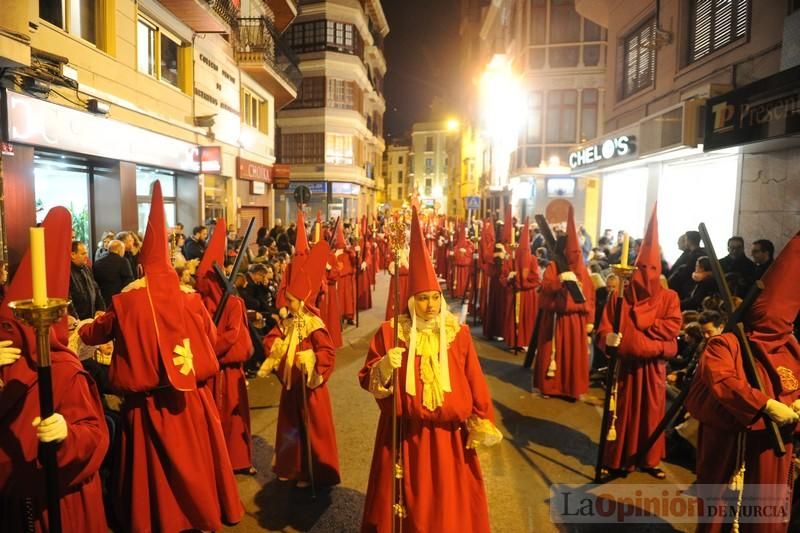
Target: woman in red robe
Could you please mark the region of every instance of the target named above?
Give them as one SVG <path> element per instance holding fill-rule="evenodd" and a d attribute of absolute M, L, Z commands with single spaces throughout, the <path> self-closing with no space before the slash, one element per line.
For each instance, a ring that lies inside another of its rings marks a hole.
<path fill-rule="evenodd" d="M 335 349 L 325 326 L 310 300 L 315 294 L 316 280 L 321 280 L 329 252 L 328 243 L 318 242 L 307 257 L 297 257 L 290 263 L 291 279 L 285 289 L 285 297 L 290 315 L 268 333 L 264 340 L 264 349 L 268 356 L 259 371 L 259 376 L 264 377 L 274 370 L 282 384 L 275 445 L 274 472 L 281 481 L 295 480 L 299 487 L 308 487 L 311 480 L 306 453 L 306 439 L 310 440 L 314 481 L 317 486 L 331 486 L 340 483 L 338 456 L 331 405 L 327 384 L 334 369 Z M 306 404 L 309 412 L 304 413 L 303 388 L 307 390 Z M 306 415 L 308 419 L 308 436 L 303 422 Z M 301 380 L 307 381 L 304 388 Z"/>
<path fill-rule="evenodd" d="M 639 250 L 631 280 L 624 290 L 619 334 L 613 331 L 614 314 L 619 302 L 615 294 L 605 308 L 598 332 L 600 348 L 605 351 L 606 346 L 616 346 L 618 350 L 615 407 L 610 428 L 614 428 L 606 444 L 603 465 L 610 471 L 639 469 L 661 480 L 666 476 L 659 465 L 666 452 L 664 432 L 637 464 L 634 460 L 664 416 L 666 397 L 666 360 L 677 355 L 677 340 L 682 322 L 679 297 L 674 291 L 663 288 L 660 281 L 661 261 L 656 212 L 654 207 L 648 228 Z"/>
<path fill-rule="evenodd" d="M 507 302 L 505 316 L 509 318 L 505 322 L 504 335 L 506 344 L 512 349 L 516 347 L 526 347 L 531 338 L 537 312 L 537 295 L 536 290 L 540 284 L 538 263 L 530 252 L 529 223 L 527 220 L 520 235 L 520 245 L 516 252 L 516 268 L 507 274 L 505 278 L 505 285 L 511 289 L 512 293 Z"/>
<path fill-rule="evenodd" d="M 359 377 L 362 387 L 376 396 L 380 413 L 361 531 L 382 533 L 391 531 L 392 489 L 394 459 L 391 455 L 393 405 L 397 407 L 403 434 L 401 442 L 404 475 L 401 484 L 406 515 L 401 528 L 409 533 L 442 532 L 476 533 L 489 531 L 488 509 L 475 446 L 496 444 L 503 437 L 493 423 L 492 402 L 468 328 L 459 324 L 457 318 L 448 311 L 426 250 L 415 209 L 412 218 L 409 293 L 409 313 L 399 316 L 399 346 L 393 346 L 394 326 L 392 322 L 384 322 L 373 339 Z M 399 391 L 392 391 L 391 380 L 394 369 L 399 373 Z"/>
<path fill-rule="evenodd" d="M 63 532 L 106 533 L 107 529 L 99 471 L 109 445 L 109 435 L 98 391 L 93 380 L 84 370 L 76 355 L 67 349 L 65 319 L 50 332 L 51 367 L 54 414 L 40 423 L 39 385 L 35 361 L 39 361 L 34 331 L 15 319 L 8 305 L 10 301 L 28 299 L 32 297 L 30 253 L 26 253 L 6 293 L 0 309 L 0 433 L 0 532 L 50 531 L 47 508 L 45 472 L 37 458 L 40 442 L 57 442 L 56 460 L 58 468 L 60 513 Z M 47 253 L 47 287 L 51 298 L 68 298 L 71 216 L 64 207 L 56 207 L 49 212 L 43 223 Z"/>
<path fill-rule="evenodd" d="M 252 464 L 250 412 L 246 378 L 244 372 L 244 364 L 253 353 L 253 344 L 249 333 L 245 303 L 239 296 L 230 295 L 217 326 L 217 339 L 214 347 L 220 366 L 220 372 L 208 380 L 206 385 L 210 388 L 219 411 L 221 423 L 232 467 L 237 472 L 255 474 Z M 213 316 L 222 299 L 222 289 L 212 266 L 214 262 L 222 267 L 226 248 L 226 234 L 216 230 L 211 237 L 196 272 L 196 289 L 201 295 L 208 312 Z M 226 228 L 225 219 L 218 219 L 216 228 Z M 298 225 L 298 242 L 301 230 L 304 234 L 304 226 Z"/>
<path fill-rule="evenodd" d="M 687 409 L 700 423 L 697 454 L 697 484 L 721 486 L 743 492 L 743 502 L 762 497 L 772 503 L 791 502 L 794 476 L 793 440 L 799 432 L 798 417 L 800 410 L 800 346 L 793 334 L 793 324 L 800 310 L 800 287 L 795 280 L 800 267 L 800 234 L 793 237 L 762 278 L 765 288 L 747 314 L 745 326 L 757 369 L 764 387 L 764 392 L 752 387 L 747 379 L 742 361 L 744 354 L 734 333 L 725 333 L 709 340 L 697 369 L 697 374 L 686 400 Z M 752 517 L 738 527 L 741 532 L 782 533 L 789 531 L 790 505 L 783 505 L 784 517 L 754 523 Z M 776 456 L 762 415 L 767 416 L 778 424 L 786 452 L 783 456 Z M 735 515 L 698 524 L 697 531 L 708 532 L 726 531 L 736 519 Z M 708 504 L 735 504 L 738 498 L 728 496 L 723 502 L 714 500 L 722 496 L 722 491 L 704 495 Z"/>
<path fill-rule="evenodd" d="M 216 329 L 199 295 L 182 288 L 167 256 L 166 228 L 160 182 L 155 181 L 146 235 L 139 257 L 146 274 L 113 297 L 111 310 L 77 331 L 85 344 L 98 345 L 113 340 L 115 350 L 109 372 L 110 385 L 124 396 L 122 411 L 123 425 L 119 456 L 119 478 L 113 491 L 117 519 L 127 530 L 135 533 L 152 531 L 219 530 L 224 525 L 238 522 L 244 513 L 215 402 L 210 389 L 203 384 L 220 371 L 215 351 Z"/>
<path fill-rule="evenodd" d="M 589 379 L 589 361 L 587 335 L 590 331 L 594 314 L 594 294 L 593 285 L 583 261 L 575 226 L 573 210 L 570 205 L 568 217 L 566 239 L 561 238 L 570 270 L 561 274 L 557 272 L 555 262 L 551 262 L 545 270 L 538 304 L 543 313 L 538 334 L 537 351 L 533 373 L 534 386 L 544 395 L 564 397 L 575 400 L 588 391 Z M 576 281 L 582 289 L 585 299 L 584 303 L 576 303 L 562 283 L 567 280 Z"/>

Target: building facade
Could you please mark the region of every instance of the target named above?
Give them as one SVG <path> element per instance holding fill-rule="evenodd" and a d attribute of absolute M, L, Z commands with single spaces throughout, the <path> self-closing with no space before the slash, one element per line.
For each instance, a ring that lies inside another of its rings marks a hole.
<path fill-rule="evenodd" d="M 573 205 L 579 221 L 593 227 L 598 202 L 596 180 L 574 176 L 567 164 L 569 154 L 575 146 L 602 133 L 601 103 L 605 94 L 607 41 L 605 28 L 578 13 L 572 0 L 503 0 L 489 3 L 470 1 L 464 3 L 462 31 L 471 37 L 464 45 L 470 49 L 463 55 L 470 58 L 467 73 L 473 81 L 482 75 L 474 70 L 475 59 L 488 75 L 498 66 L 506 65 L 514 82 L 519 85 L 518 95 L 507 102 L 501 78 L 499 91 L 472 95 L 481 102 L 477 107 L 478 124 L 486 149 L 478 148 L 478 157 L 486 161 L 480 179 L 484 213 L 501 214 L 507 205 L 520 220 L 535 213 L 544 213 L 554 222 L 564 221 L 569 204 Z M 506 123 L 491 125 L 501 113 L 507 114 Z M 479 27 L 475 23 L 476 13 L 480 13 Z M 504 138 L 498 138 L 498 129 Z"/>
<path fill-rule="evenodd" d="M 454 123 L 443 122 L 426 122 L 413 124 L 411 135 L 411 150 L 409 154 L 410 167 L 408 176 L 411 192 L 417 194 L 422 207 L 433 208 L 440 213 L 455 214 L 455 203 L 459 197 L 457 189 L 458 182 L 451 181 L 451 161 L 450 157 L 459 141 L 459 131 Z M 457 158 L 452 163 L 459 167 Z"/>
<path fill-rule="evenodd" d="M 578 0 L 578 12 L 608 29 L 608 68 L 602 118 L 605 133 L 587 142 L 569 157 L 573 172 L 602 182 L 602 208 L 599 214 L 599 225 L 642 235 L 649 211 L 658 202 L 660 235 L 666 258 L 672 262 L 679 253 L 675 244 L 679 235 L 705 221 L 717 250 L 725 250 L 728 236 L 741 234 L 748 243 L 761 238 L 771 239 L 779 250 L 800 227 L 800 175 L 798 171 L 800 141 L 786 114 L 774 114 L 800 98 L 800 83 L 790 81 L 798 78 L 800 17 L 797 2 L 760 2 L 741 0 L 721 3 L 704 0 L 665 0 L 658 3 Z"/>
<path fill-rule="evenodd" d="M 297 17 L 285 34 L 287 42 L 298 56 L 302 79 L 297 99 L 277 115 L 280 132 L 278 159 L 282 163 L 291 165 L 291 181 L 288 188 L 278 193 L 276 199 L 278 213 L 285 218 L 292 218 L 296 208 L 292 193 L 298 185 L 308 186 L 312 193 L 310 205 L 312 212 L 321 211 L 323 216 L 350 220 L 375 211 L 376 203 L 376 178 L 381 175 L 382 156 L 385 146 L 383 135 L 383 117 L 386 107 L 383 94 L 383 80 L 387 69 L 383 51 L 383 40 L 389 28 L 379 0 L 335 0 L 331 1 L 302 1 Z"/>
<path fill-rule="evenodd" d="M 384 153 L 384 160 L 383 164 L 384 176 L 384 193 L 385 202 L 392 208 L 397 208 L 402 206 L 408 199 L 410 193 L 411 187 L 409 180 L 409 173 L 410 163 L 409 158 L 410 146 L 399 144 L 390 144 Z"/>
<path fill-rule="evenodd" d="M 1 1 L 0 64 L 2 68 L 3 182 L 6 199 L 2 220 L 5 243 L 12 266 L 27 242 L 27 230 L 55 204 L 71 208 L 76 236 L 91 246 L 105 230 L 144 230 L 152 181 L 162 181 L 169 224 L 179 221 L 190 228 L 211 216 L 224 216 L 236 224 L 247 206 L 257 206 L 264 225 L 271 217 L 275 128 L 274 111 L 297 95 L 291 76 L 292 63 L 277 49 L 278 36 L 297 13 L 293 0 L 199 2 L 193 0 L 15 1 Z M 240 195 L 239 179 L 254 183 L 252 196 Z"/>

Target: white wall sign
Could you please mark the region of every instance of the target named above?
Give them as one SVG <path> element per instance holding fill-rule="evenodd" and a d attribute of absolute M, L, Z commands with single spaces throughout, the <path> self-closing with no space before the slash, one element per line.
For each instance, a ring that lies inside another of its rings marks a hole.
<path fill-rule="evenodd" d="M 574 169 L 597 164 L 605 160 L 631 155 L 635 152 L 635 136 L 631 135 L 623 135 L 607 139 L 600 144 L 591 145 L 569 154 L 569 161 L 570 167 Z"/>
<path fill-rule="evenodd" d="M 193 144 L 110 119 L 101 117 L 8 91 L 8 115 L 10 140 L 19 143 L 144 164 L 164 168 L 197 173 L 199 169 L 198 147 Z"/>

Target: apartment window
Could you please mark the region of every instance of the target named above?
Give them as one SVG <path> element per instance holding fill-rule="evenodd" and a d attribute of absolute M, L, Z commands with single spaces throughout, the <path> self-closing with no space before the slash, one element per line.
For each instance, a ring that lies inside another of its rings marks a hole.
<path fill-rule="evenodd" d="M 263 99 L 246 89 L 243 89 L 242 93 L 241 110 L 240 112 L 243 123 L 260 131 L 266 135 L 268 132 L 268 103 Z"/>
<path fill-rule="evenodd" d="M 542 117 L 542 93 L 539 91 L 534 91 L 529 94 L 528 105 L 528 116 L 526 134 L 527 143 L 541 143 Z"/>
<path fill-rule="evenodd" d="M 426 158 L 425 161 L 425 173 L 428 174 L 432 174 L 434 170 L 433 158 Z"/>
<path fill-rule="evenodd" d="M 311 108 L 324 107 L 325 103 L 325 77 L 309 77 L 303 79 L 299 89 L 297 98 L 288 106 L 291 108 Z"/>
<path fill-rule="evenodd" d="M 327 79 L 328 90 L 327 97 L 327 107 L 342 109 L 347 109 L 351 110 L 355 108 L 354 91 L 353 83 L 348 81 L 337 79 Z"/>
<path fill-rule="evenodd" d="M 97 16 L 99 9 L 100 0 L 39 0 L 39 12 L 41 18 L 77 37 L 97 45 Z"/>
<path fill-rule="evenodd" d="M 297 134 L 284 134 L 281 138 L 281 162 L 291 164 L 317 164 L 323 162 L 324 146 L 324 133 L 299 133 Z"/>
<path fill-rule="evenodd" d="M 583 42 L 591 42 L 605 41 L 602 28 L 588 19 L 584 19 Z M 588 44 L 583 46 L 583 62 L 584 66 L 598 66 L 600 62 L 601 45 L 597 44 Z"/>
<path fill-rule="evenodd" d="M 345 23 L 328 20 L 319 20 L 295 24 L 287 31 L 287 38 L 293 49 L 299 53 L 329 50 L 363 56 L 363 42 L 357 28 L 352 24 Z"/>
<path fill-rule="evenodd" d="M 598 110 L 598 89 L 585 89 L 581 91 L 581 126 L 579 142 L 584 142 L 596 137 L 597 132 Z"/>
<path fill-rule="evenodd" d="M 745 36 L 749 25 L 749 0 L 691 0 L 690 5 L 689 30 L 689 63 L 696 61 L 726 46 L 733 41 Z"/>
<path fill-rule="evenodd" d="M 397 179 L 398 183 L 402 183 L 403 177 L 403 172 L 401 171 L 397 171 Z"/>
<path fill-rule="evenodd" d="M 432 136 L 426 136 L 426 146 L 425 150 L 429 152 L 433 151 L 434 149 L 434 140 Z"/>
<path fill-rule="evenodd" d="M 403 164 L 403 158 L 404 160 L 403 156 L 399 156 L 398 159 L 398 164 Z"/>
<path fill-rule="evenodd" d="M 533 45 L 541 45 L 546 44 L 547 40 L 546 32 L 547 28 L 546 24 L 547 18 L 547 0 L 531 0 L 530 10 L 529 43 Z"/>
<path fill-rule="evenodd" d="M 397 188 L 397 194 L 396 199 L 400 200 L 401 199 L 403 198 L 403 194 L 402 190 L 403 190 L 401 186 L 400 186 L 398 187 Z"/>
<path fill-rule="evenodd" d="M 547 97 L 547 124 L 546 143 L 575 143 L 576 137 L 577 107 L 577 90 L 556 90 L 548 92 Z"/>
<path fill-rule="evenodd" d="M 526 166 L 531 167 L 537 167 L 540 165 L 542 158 L 542 149 L 539 147 L 526 147 L 525 152 L 525 158 Z"/>
<path fill-rule="evenodd" d="M 182 47 L 178 39 L 172 36 L 164 30 L 148 20 L 140 17 L 137 23 L 137 63 L 139 71 L 161 80 L 180 89 L 182 80 L 181 65 L 181 55 Z"/>
<path fill-rule="evenodd" d="M 325 161 L 327 164 L 352 165 L 354 161 L 354 154 L 353 137 L 349 135 L 334 134 L 330 133 L 326 134 L 325 149 Z"/>
<path fill-rule="evenodd" d="M 645 22 L 624 39 L 623 48 L 623 78 L 622 97 L 627 97 L 652 85 L 654 80 L 655 62 L 655 49 L 652 45 L 655 35 L 656 25 L 654 17 Z"/>

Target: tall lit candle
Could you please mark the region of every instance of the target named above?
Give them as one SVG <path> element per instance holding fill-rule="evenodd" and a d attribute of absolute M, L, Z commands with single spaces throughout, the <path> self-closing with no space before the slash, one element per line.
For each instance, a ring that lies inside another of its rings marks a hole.
<path fill-rule="evenodd" d="M 35 306 L 47 306 L 47 300 L 46 272 L 45 263 L 45 251 L 44 228 L 38 227 L 34 228 L 30 228 L 30 239 L 33 297 L 33 302 Z"/>
<path fill-rule="evenodd" d="M 512 248 L 516 243 L 515 241 L 516 239 L 515 230 L 516 228 L 512 221 L 511 228 L 511 244 Z"/>
<path fill-rule="evenodd" d="M 320 223 L 321 222 L 317 221 L 315 227 L 315 237 L 314 241 L 317 242 L 319 242 L 320 238 Z"/>
<path fill-rule="evenodd" d="M 621 267 L 628 267 L 629 247 L 629 235 L 626 233 L 624 233 L 622 248 L 621 257 Z"/>

